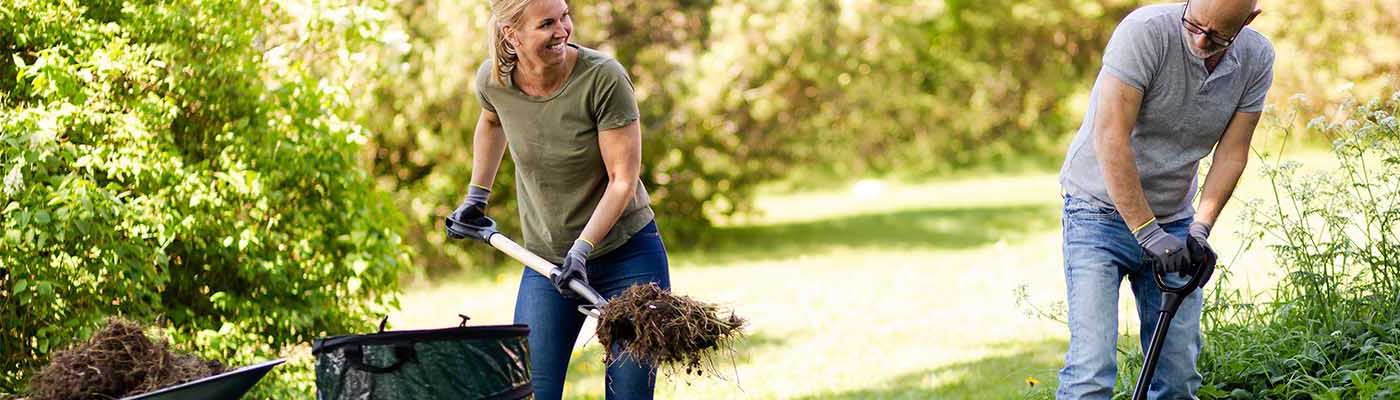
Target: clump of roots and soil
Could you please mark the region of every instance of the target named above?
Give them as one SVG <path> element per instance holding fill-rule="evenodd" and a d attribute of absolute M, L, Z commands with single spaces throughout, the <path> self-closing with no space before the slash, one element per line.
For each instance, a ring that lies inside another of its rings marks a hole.
<path fill-rule="evenodd" d="M 105 400 L 135 395 L 220 373 L 226 370 L 221 363 L 202 359 L 194 355 L 174 352 L 165 340 L 151 341 L 138 323 L 111 317 L 105 327 L 85 343 L 79 343 L 54 355 L 49 364 L 30 381 L 29 395 L 32 400 Z"/>
<path fill-rule="evenodd" d="M 732 350 L 733 342 L 741 336 L 745 320 L 731 313 L 726 317 L 722 317 L 718 306 L 675 295 L 654 284 L 633 286 L 608 301 L 601 311 L 597 332 L 600 343 L 607 349 L 613 349 L 617 343 L 617 351 L 609 351 L 604 361 L 610 363 L 621 357 L 629 357 L 635 360 L 683 371 L 687 374 L 704 375 L 706 371 L 714 372 L 710 358 L 718 350 L 727 348 Z"/>

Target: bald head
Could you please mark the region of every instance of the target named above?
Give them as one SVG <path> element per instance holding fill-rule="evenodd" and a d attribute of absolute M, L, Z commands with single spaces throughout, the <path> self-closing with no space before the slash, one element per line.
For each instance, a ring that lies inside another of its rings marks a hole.
<path fill-rule="evenodd" d="M 1219 58 L 1214 56 L 1222 54 L 1228 45 L 1261 11 L 1257 8 L 1259 0 L 1195 0 L 1187 2 L 1187 10 L 1184 19 L 1190 24 L 1183 24 L 1184 33 L 1188 35 L 1189 51 L 1197 57 L 1218 62 Z"/>
<path fill-rule="evenodd" d="M 1191 0 L 1189 4 L 1189 18 L 1195 22 L 1219 34 L 1231 36 L 1238 33 L 1246 25 L 1259 13 L 1258 0 Z"/>

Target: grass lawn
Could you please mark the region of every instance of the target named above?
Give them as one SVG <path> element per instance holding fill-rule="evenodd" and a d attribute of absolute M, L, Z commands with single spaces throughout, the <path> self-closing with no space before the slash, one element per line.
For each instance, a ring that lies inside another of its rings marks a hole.
<path fill-rule="evenodd" d="M 720 358 L 727 380 L 660 375 L 658 397 L 680 399 L 841 399 L 1014 398 L 1049 395 L 1067 343 L 1067 329 L 1057 322 L 1031 316 L 1017 300 L 1016 289 L 1023 287 L 1031 303 L 1044 307 L 1064 299 L 1059 213 L 1059 188 L 1055 174 L 1043 174 L 859 186 L 861 190 L 763 195 L 756 203 L 765 214 L 720 226 L 720 242 L 705 249 L 688 248 L 685 243 L 668 242 L 676 292 L 731 306 L 753 323 L 734 360 Z M 510 323 L 519 269 L 492 278 L 455 279 L 407 289 L 395 324 L 398 329 L 456 326 L 458 312 L 468 313 L 476 324 Z M 1260 292 L 1271 286 L 1270 257 L 1262 248 L 1241 253 L 1236 232 L 1244 227 L 1237 219 L 1243 201 L 1234 201 L 1222 217 L 1212 241 L 1225 263 L 1233 260 L 1233 284 Z M 601 346 L 585 337 L 577 347 L 566 390 L 570 398 L 603 398 Z M 1128 289 L 1124 288 L 1119 320 L 1125 343 L 1136 343 L 1136 319 Z M 1255 161 L 1235 198 L 1263 198 L 1269 188 L 1255 170 Z M 1302 155 L 1308 165 L 1327 160 L 1325 154 L 1315 152 Z"/>

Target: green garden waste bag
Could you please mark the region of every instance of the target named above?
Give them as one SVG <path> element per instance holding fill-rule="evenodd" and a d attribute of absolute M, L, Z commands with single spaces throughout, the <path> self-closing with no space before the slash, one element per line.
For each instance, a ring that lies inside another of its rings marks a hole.
<path fill-rule="evenodd" d="M 316 384 L 318 400 L 510 400 L 533 398 L 527 342 L 528 328 L 524 325 L 480 326 L 428 330 L 394 331 L 371 334 L 339 336 L 315 339 L 312 351 L 316 358 Z"/>

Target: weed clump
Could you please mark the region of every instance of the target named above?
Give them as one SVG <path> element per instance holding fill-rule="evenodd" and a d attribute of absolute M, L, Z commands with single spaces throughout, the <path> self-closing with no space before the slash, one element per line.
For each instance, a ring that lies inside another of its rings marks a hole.
<path fill-rule="evenodd" d="M 29 391 L 32 400 L 104 400 L 136 395 L 220 373 L 226 369 L 220 362 L 203 359 L 195 355 L 178 353 L 171 349 L 169 343 L 163 340 L 151 341 L 137 323 L 117 318 L 109 318 L 106 326 L 88 341 L 58 353 L 52 359 L 31 381 Z"/>
<path fill-rule="evenodd" d="M 727 317 L 722 317 L 718 306 L 675 295 L 653 284 L 631 286 L 620 295 L 609 300 L 602 310 L 596 334 L 605 349 L 613 349 L 613 343 L 618 345 L 618 351 L 609 351 L 604 361 L 610 363 L 622 357 L 629 357 L 640 362 L 683 370 L 686 374 L 705 375 L 706 371 L 714 372 L 709 359 L 718 350 L 732 347 L 734 341 L 741 336 L 745 320 L 730 312 Z"/>

